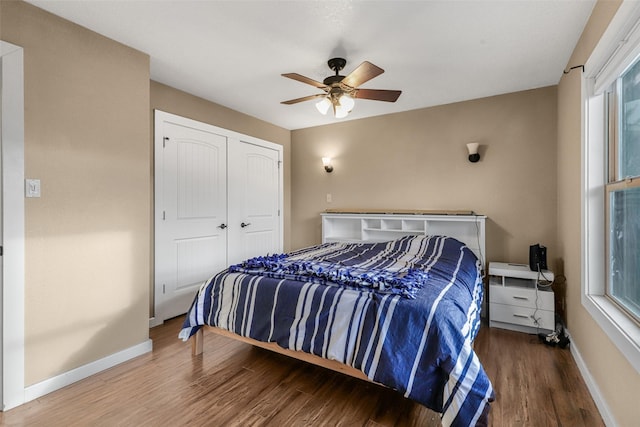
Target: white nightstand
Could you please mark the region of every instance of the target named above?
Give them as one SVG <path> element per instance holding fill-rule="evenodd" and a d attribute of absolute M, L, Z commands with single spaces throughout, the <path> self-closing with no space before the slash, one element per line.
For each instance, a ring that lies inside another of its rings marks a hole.
<path fill-rule="evenodd" d="M 541 286 L 546 283 L 551 284 L 555 278 L 551 270 L 531 271 L 528 265 L 494 262 L 490 262 L 489 267 L 489 326 L 530 333 L 551 331 L 555 329 L 554 294 L 550 286 Z"/>

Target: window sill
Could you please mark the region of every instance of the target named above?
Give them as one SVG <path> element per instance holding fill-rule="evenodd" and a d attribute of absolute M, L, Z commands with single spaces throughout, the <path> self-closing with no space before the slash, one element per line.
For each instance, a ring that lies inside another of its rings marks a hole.
<path fill-rule="evenodd" d="M 617 306 L 604 296 L 598 295 L 583 295 L 582 304 L 593 318 L 609 337 L 623 354 L 639 374 L 640 372 L 640 326 L 633 321 Z"/>

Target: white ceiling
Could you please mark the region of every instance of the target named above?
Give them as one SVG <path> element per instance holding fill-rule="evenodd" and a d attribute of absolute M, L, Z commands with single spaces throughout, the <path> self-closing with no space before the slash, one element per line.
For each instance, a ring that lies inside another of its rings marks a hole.
<path fill-rule="evenodd" d="M 353 112 L 343 121 L 421 108 L 557 84 L 594 5 L 596 0 L 486 0 L 340 1 L 303 0 L 289 1 L 203 1 L 147 0 L 143 1 L 55 0 L 29 0 L 34 5 L 151 55 L 151 79 L 288 129 L 296 129 L 337 122 L 333 117 L 319 115 L 312 101 L 283 106 L 282 101 L 323 92 L 318 88 L 279 76 L 283 73 L 295 72 L 319 81 L 332 74 L 326 63 L 332 57 L 344 57 L 349 61 L 341 74 L 346 75 L 365 59 L 382 68 L 385 73 L 363 84 L 363 88 L 403 90 L 397 103 L 357 100 Z"/>

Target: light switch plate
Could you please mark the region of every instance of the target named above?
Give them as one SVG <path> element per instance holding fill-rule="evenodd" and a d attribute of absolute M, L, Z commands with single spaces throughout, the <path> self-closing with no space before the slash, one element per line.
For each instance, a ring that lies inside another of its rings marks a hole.
<path fill-rule="evenodd" d="M 40 190 L 40 180 L 38 179 L 26 179 L 25 182 L 25 194 L 27 198 L 39 198 L 41 193 Z"/>

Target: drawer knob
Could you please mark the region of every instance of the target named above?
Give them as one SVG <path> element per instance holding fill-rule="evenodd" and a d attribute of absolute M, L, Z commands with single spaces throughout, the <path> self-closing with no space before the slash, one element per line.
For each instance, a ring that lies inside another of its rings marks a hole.
<path fill-rule="evenodd" d="M 530 298 L 519 296 L 513 296 L 514 299 L 523 300 L 527 300 Z"/>
<path fill-rule="evenodd" d="M 529 316 L 517 314 L 513 314 L 514 317 L 516 317 L 528 319 L 529 317 Z"/>

